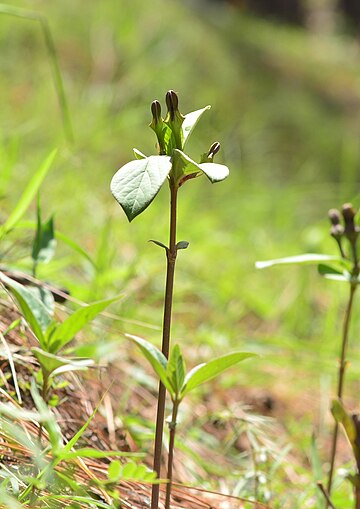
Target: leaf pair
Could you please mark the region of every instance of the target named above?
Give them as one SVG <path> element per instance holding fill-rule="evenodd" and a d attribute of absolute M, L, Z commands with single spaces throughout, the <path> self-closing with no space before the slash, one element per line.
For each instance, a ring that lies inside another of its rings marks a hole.
<path fill-rule="evenodd" d="M 174 346 L 170 355 L 169 360 L 153 345 L 144 339 L 137 336 L 126 334 L 126 336 L 138 346 L 145 357 L 149 362 L 161 381 L 168 391 L 173 401 L 180 401 L 190 392 L 202 384 L 213 379 L 229 368 L 243 360 L 256 356 L 256 354 L 245 352 L 235 352 L 218 357 L 206 363 L 199 364 L 186 374 L 186 368 L 184 360 L 178 345 Z"/>

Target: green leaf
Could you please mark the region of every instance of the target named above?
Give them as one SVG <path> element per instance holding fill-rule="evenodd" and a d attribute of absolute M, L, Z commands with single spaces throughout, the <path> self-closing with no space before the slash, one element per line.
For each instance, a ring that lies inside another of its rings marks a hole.
<path fill-rule="evenodd" d="M 205 111 L 209 110 L 212 107 L 209 105 L 201 109 L 186 114 L 184 120 L 182 124 L 182 127 L 184 143 L 184 148 L 187 142 L 187 141 L 194 129 L 199 120 Z"/>
<path fill-rule="evenodd" d="M 122 207 L 127 216 L 129 221 L 131 221 L 148 207 L 155 197 L 166 179 L 172 167 L 170 157 L 165 156 L 151 156 L 144 159 L 131 161 L 118 170 L 111 182 L 111 191 L 114 197 Z"/>
<path fill-rule="evenodd" d="M 62 455 L 62 461 L 67 460 L 80 458 L 98 458 L 119 457 L 142 457 L 145 455 L 142 453 L 138 453 L 118 451 L 114 451 L 98 450 L 90 448 L 81 448 L 76 450 L 67 452 L 65 455 Z"/>
<path fill-rule="evenodd" d="M 53 316 L 55 304 L 54 297 L 51 291 L 41 286 L 28 286 L 27 285 L 26 290 L 31 293 L 41 301 L 44 305 L 50 316 Z"/>
<path fill-rule="evenodd" d="M 171 384 L 177 398 L 180 393 L 184 383 L 186 369 L 184 360 L 178 345 L 175 345 L 172 350 L 170 356 L 167 367 L 166 375 Z"/>
<path fill-rule="evenodd" d="M 4 224 L 0 228 L 0 240 L 14 227 L 24 214 L 32 201 L 50 168 L 53 161 L 57 153 L 57 149 L 53 150 L 34 174 L 27 186 L 16 206 Z"/>
<path fill-rule="evenodd" d="M 179 180 L 182 176 L 191 174 L 196 173 L 202 173 L 200 165 L 193 160 L 186 154 L 182 151 L 176 148 L 173 152 L 172 163 L 173 161 L 173 170 L 176 176 L 176 179 Z"/>
<path fill-rule="evenodd" d="M 356 457 L 359 457 L 359 451 L 356 442 L 357 436 L 357 432 L 355 424 L 351 417 L 346 411 L 341 401 L 338 398 L 337 400 L 333 400 L 332 404 L 331 411 L 336 421 L 343 426 L 347 437 L 349 442 L 353 449 Z"/>
<path fill-rule="evenodd" d="M 69 343 L 82 328 L 96 317 L 100 313 L 113 302 L 114 302 L 124 297 L 121 295 L 114 298 L 107 299 L 93 303 L 79 309 L 63 322 L 57 326 L 55 330 L 51 327 L 47 332 L 46 336 L 48 347 L 48 352 L 55 353 Z"/>
<path fill-rule="evenodd" d="M 209 180 L 213 183 L 219 182 L 227 178 L 229 174 L 229 170 L 227 166 L 221 164 L 215 163 L 200 163 L 199 166 L 203 173 L 207 176 Z"/>
<path fill-rule="evenodd" d="M 174 391 L 172 386 L 167 376 L 167 364 L 168 362 L 166 358 L 162 353 L 162 352 L 149 342 L 142 338 L 129 334 L 125 334 L 126 337 L 132 341 L 138 346 L 145 357 L 149 362 L 165 387 L 167 388 L 171 396 L 174 396 Z"/>
<path fill-rule="evenodd" d="M 48 263 L 52 258 L 55 252 L 56 242 L 54 232 L 54 221 L 52 216 L 47 222 L 43 223 L 41 217 L 41 212 L 40 203 L 38 199 L 37 214 L 37 226 L 35 238 L 33 243 L 32 252 L 32 257 L 35 263 Z"/>
<path fill-rule="evenodd" d="M 4 274 L 0 272 L 0 280 L 5 286 L 15 297 L 26 320 L 34 334 L 42 346 L 44 348 L 45 342 L 44 333 L 52 322 L 51 318 L 44 304 L 30 291 L 27 288 L 8 277 Z"/>
<path fill-rule="evenodd" d="M 335 280 L 340 281 L 349 282 L 353 279 L 352 278 L 351 274 L 347 271 L 341 271 L 336 268 L 329 265 L 323 264 L 319 264 L 318 267 L 318 271 L 320 275 L 327 279 Z"/>
<path fill-rule="evenodd" d="M 234 352 L 236 353 L 227 354 L 212 360 L 206 363 L 201 364 L 195 367 L 186 375 L 183 387 L 181 393 L 182 397 L 200 385 L 216 377 L 229 368 L 241 361 L 256 356 L 256 354 L 245 352 Z"/>
<path fill-rule="evenodd" d="M 298 265 L 309 264 L 317 264 L 328 261 L 335 261 L 339 263 L 344 266 L 348 266 L 348 262 L 339 257 L 330 255 L 316 254 L 310 253 L 306 254 L 276 259 L 264 261 L 260 261 L 256 262 L 256 268 L 261 269 L 271 267 L 277 265 L 300 264 Z"/>
<path fill-rule="evenodd" d="M 81 246 L 71 239 L 64 234 L 59 231 L 56 231 L 56 239 L 61 241 L 68 245 L 72 249 L 83 257 L 89 262 L 96 268 L 96 264 L 92 258 L 89 255 Z M 24 221 L 19 222 L 16 226 L 17 229 L 23 228 L 24 229 L 35 229 L 37 226 L 34 221 Z"/>
<path fill-rule="evenodd" d="M 187 249 L 189 245 L 189 242 L 187 241 L 179 241 L 176 245 L 176 249 L 179 250 L 183 249 Z"/>
<path fill-rule="evenodd" d="M 147 156 L 137 149 L 135 148 L 133 148 L 133 151 L 135 156 L 137 160 L 146 159 L 147 157 Z"/>
<path fill-rule="evenodd" d="M 156 478 L 156 473 L 148 469 L 145 465 L 132 462 L 129 462 L 123 465 L 118 460 L 114 460 L 116 461 L 111 462 L 108 469 L 108 477 L 109 481 L 113 482 L 117 482 L 121 480 L 136 480 L 146 482 L 153 482 Z"/>
<path fill-rule="evenodd" d="M 39 362 L 44 371 L 54 376 L 68 371 L 73 371 L 86 369 L 86 368 L 94 363 L 93 359 L 78 359 L 66 358 L 52 354 L 41 349 L 37 347 L 33 347 L 32 350 L 33 353 Z"/>

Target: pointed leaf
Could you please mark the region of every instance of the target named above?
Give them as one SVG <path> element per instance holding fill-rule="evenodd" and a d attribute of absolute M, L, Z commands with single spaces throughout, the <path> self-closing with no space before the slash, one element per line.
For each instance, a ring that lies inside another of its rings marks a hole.
<path fill-rule="evenodd" d="M 183 388 L 181 394 L 182 397 L 200 385 L 216 377 L 224 371 L 241 361 L 256 356 L 255 354 L 246 352 L 234 352 L 236 353 L 227 354 L 195 367 L 186 375 Z"/>
<path fill-rule="evenodd" d="M 63 322 L 57 326 L 55 330 L 50 329 L 47 335 L 48 351 L 52 353 L 55 353 L 69 343 L 82 328 L 96 317 L 100 313 L 112 303 L 124 297 L 121 295 L 114 298 L 107 299 L 93 303 L 79 309 Z"/>
<path fill-rule="evenodd" d="M 183 386 L 185 378 L 185 363 L 178 345 L 175 345 L 172 350 L 167 366 L 167 369 L 166 373 L 176 395 L 177 396 L 179 395 Z"/>
<path fill-rule="evenodd" d="M 51 291 L 41 286 L 28 286 L 27 285 L 26 290 L 31 293 L 41 301 L 44 305 L 50 316 L 53 316 L 55 304 L 54 297 Z"/>
<path fill-rule="evenodd" d="M 39 188 L 49 170 L 58 150 L 54 149 L 49 155 L 33 175 L 16 206 L 4 224 L 0 228 L 0 239 L 10 230 L 14 227 L 24 214 L 38 191 Z"/>
<path fill-rule="evenodd" d="M 0 272 L 0 280 L 5 286 L 15 297 L 26 320 L 34 334 L 42 346 L 44 346 L 44 332 L 49 326 L 52 320 L 44 304 L 30 291 L 25 287 Z"/>
<path fill-rule="evenodd" d="M 213 183 L 219 182 L 227 178 L 229 174 L 229 170 L 227 166 L 221 164 L 213 163 L 200 163 L 199 166 L 203 172 L 208 178 L 208 179 Z"/>
<path fill-rule="evenodd" d="M 111 191 L 114 197 L 122 207 L 127 216 L 129 221 L 133 220 L 139 214 L 148 207 L 157 194 L 168 175 L 172 167 L 170 157 L 166 156 L 151 156 L 144 159 L 131 161 L 118 170 L 111 182 Z"/>
<path fill-rule="evenodd" d="M 86 368 L 95 362 L 91 359 L 78 359 L 66 358 L 52 354 L 41 349 L 37 347 L 32 348 L 33 353 L 38 360 L 44 370 L 49 374 L 57 375 L 69 371 L 73 371 L 86 369 Z"/>
<path fill-rule="evenodd" d="M 135 156 L 137 160 L 145 159 L 148 157 L 142 153 L 142 152 L 135 148 L 133 148 L 133 151 Z"/>
<path fill-rule="evenodd" d="M 40 210 L 38 207 L 38 224 L 36 234 L 33 245 L 32 252 L 32 257 L 35 262 L 40 263 L 47 263 L 51 260 L 54 255 L 56 246 L 56 241 L 54 231 L 54 221 L 52 216 L 47 222 L 41 223 Z"/>
<path fill-rule="evenodd" d="M 343 426 L 348 440 L 353 449 L 356 456 L 358 456 L 358 449 L 356 441 L 357 437 L 357 432 L 355 424 L 351 416 L 347 412 L 344 407 L 341 401 L 338 398 L 337 400 L 333 400 L 332 404 L 331 411 L 336 421 Z"/>
<path fill-rule="evenodd" d="M 193 160 L 186 154 L 179 149 L 175 149 L 173 153 L 173 158 L 172 158 L 174 170 L 178 179 L 180 179 L 183 175 L 187 175 L 195 173 L 201 173 L 202 171 L 199 164 Z"/>
<path fill-rule="evenodd" d="M 316 254 L 309 253 L 306 254 L 276 259 L 264 261 L 260 261 L 256 262 L 256 268 L 261 269 L 277 265 L 300 264 L 316 264 L 328 261 L 336 261 L 341 265 L 345 267 L 349 265 L 347 261 L 339 257 L 330 255 Z"/>
<path fill-rule="evenodd" d="M 189 242 L 187 241 L 179 241 L 176 245 L 176 249 L 179 250 L 183 249 L 187 249 L 189 245 Z"/>
<path fill-rule="evenodd" d="M 172 386 L 168 379 L 166 370 L 168 361 L 161 351 L 157 349 L 154 345 L 142 338 L 129 334 L 125 334 L 126 337 L 132 341 L 138 346 L 145 357 L 149 362 L 165 387 L 167 388 L 171 396 L 174 396 L 174 391 Z"/>
<path fill-rule="evenodd" d="M 212 107 L 209 105 L 201 109 L 191 112 L 186 115 L 182 125 L 183 136 L 184 142 L 184 148 L 185 146 L 187 141 L 199 120 L 205 111 L 209 110 Z"/>

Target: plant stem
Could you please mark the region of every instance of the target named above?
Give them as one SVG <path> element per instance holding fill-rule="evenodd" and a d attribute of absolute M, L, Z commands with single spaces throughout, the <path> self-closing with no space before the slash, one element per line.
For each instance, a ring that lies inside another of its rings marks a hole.
<path fill-rule="evenodd" d="M 163 325 L 162 348 L 162 352 L 167 359 L 169 355 L 171 324 L 174 280 L 176 258 L 177 254 L 176 243 L 177 200 L 177 195 L 178 189 L 177 185 L 170 181 L 170 231 L 169 246 L 166 251 L 167 261 L 166 283 L 164 305 Z M 160 478 L 161 468 L 162 444 L 164 421 L 165 411 L 166 389 L 160 381 L 159 387 L 155 437 L 154 456 L 153 469 L 156 473 Z M 152 490 L 151 509 L 158 509 L 159 494 L 160 486 L 154 483 Z"/>
<path fill-rule="evenodd" d="M 360 509 L 360 487 L 356 486 L 354 489 L 355 493 L 355 509 Z"/>
<path fill-rule="evenodd" d="M 166 492 L 165 509 L 170 509 L 170 502 L 172 487 L 173 458 L 174 454 L 174 448 L 176 429 L 178 408 L 181 401 L 176 400 L 173 402 L 173 406 L 171 422 L 169 424 L 169 441 L 168 462 L 167 475 L 168 483 L 166 487 Z"/>
<path fill-rule="evenodd" d="M 342 401 L 346 366 L 347 362 L 346 359 L 348 343 L 349 329 L 353 305 L 354 295 L 357 287 L 356 284 L 351 284 L 350 289 L 350 293 L 344 318 L 342 340 L 341 352 L 338 376 L 338 380 L 337 397 Z M 330 465 L 327 490 L 330 497 L 331 491 L 335 463 L 337 443 L 339 427 L 338 423 L 336 421 L 334 428 L 332 442 Z"/>

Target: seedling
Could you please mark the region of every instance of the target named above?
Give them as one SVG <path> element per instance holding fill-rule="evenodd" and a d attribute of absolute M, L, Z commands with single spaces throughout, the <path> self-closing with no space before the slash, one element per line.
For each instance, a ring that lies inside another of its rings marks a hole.
<path fill-rule="evenodd" d="M 175 266 L 178 250 L 187 248 L 189 244 L 187 241 L 176 242 L 177 216 L 177 201 L 179 189 L 189 180 L 204 175 L 213 183 L 224 180 L 230 172 L 226 166 L 213 163 L 214 156 L 219 152 L 221 145 L 217 142 L 212 144 L 209 150 L 201 156 L 198 163 L 183 151 L 185 146 L 199 119 L 210 107 L 206 107 L 185 115 L 181 114 L 178 107 L 178 97 L 174 91 L 170 90 L 166 95 L 167 115 L 162 119 L 161 112 L 161 106 L 158 100 L 151 104 L 152 120 L 150 126 L 155 132 L 157 139 L 158 155 L 147 156 L 138 150 L 134 148 L 135 159 L 124 165 L 114 176 L 111 182 L 111 192 L 123 209 L 130 222 L 148 207 L 154 199 L 165 181 L 169 183 L 170 199 L 170 213 L 169 242 L 168 246 L 157 240 L 151 241 L 165 250 L 167 262 L 163 320 L 162 353 L 166 359 L 169 355 Z M 159 478 L 161 462 L 166 392 L 165 386 L 160 380 L 158 399 L 158 407 L 157 411 L 153 468 Z M 158 509 L 159 491 L 159 486 L 153 485 L 151 509 Z"/>
<path fill-rule="evenodd" d="M 215 378 L 228 369 L 241 361 L 254 356 L 256 354 L 245 352 L 236 352 L 228 354 L 215 358 L 208 362 L 200 364 L 196 366 L 186 374 L 186 365 L 179 346 L 175 344 L 172 349 L 169 360 L 154 346 L 143 338 L 131 335 L 126 336 L 134 342 L 135 342 L 151 365 L 171 397 L 172 405 L 172 410 L 171 419 L 168 424 L 169 426 L 169 439 L 167 476 L 168 482 L 166 488 L 166 492 L 165 509 L 170 509 L 170 504 L 172 487 L 174 448 L 178 413 L 179 407 L 185 396 L 190 392 L 202 384 Z"/>
<path fill-rule="evenodd" d="M 42 397 L 48 403 L 52 381 L 55 376 L 68 371 L 83 370 L 94 362 L 89 359 L 77 359 L 65 354 L 61 355 L 61 351 L 74 339 L 75 335 L 79 332 L 111 303 L 121 298 L 121 296 L 96 302 L 79 309 L 61 323 L 52 317 L 48 308 L 32 291 L 0 272 L 0 281 L 16 299 L 27 323 L 39 343 L 39 347 L 31 348 L 40 365 L 42 374 Z"/>
<path fill-rule="evenodd" d="M 339 415 L 345 416 L 342 402 L 345 380 L 345 372 L 348 364 L 347 359 L 347 354 L 349 339 L 349 330 L 353 308 L 354 296 L 360 282 L 360 273 L 358 247 L 358 240 L 360 229 L 355 222 L 356 211 L 348 202 L 342 206 L 341 214 L 337 209 L 332 209 L 328 212 L 331 225 L 330 234 L 336 242 L 340 256 L 309 254 L 256 263 L 257 268 L 264 268 L 276 265 L 299 264 L 317 264 L 320 275 L 328 279 L 347 283 L 349 288 L 349 297 L 347 303 L 343 325 L 338 374 L 337 390 L 336 392 L 338 400 L 333 407 L 333 413 L 335 417 L 335 422 L 332 440 L 329 472 L 328 476 L 327 489 L 320 483 L 321 489 L 325 497 L 328 506 L 332 506 L 331 497 L 332 484 L 336 457 L 339 423 L 340 421 L 345 427 L 344 420 Z M 360 490 L 355 485 L 355 497 L 356 509 L 360 509 Z M 360 478 L 356 477 L 358 485 L 360 482 Z M 357 462 L 359 457 L 355 455 Z"/>

